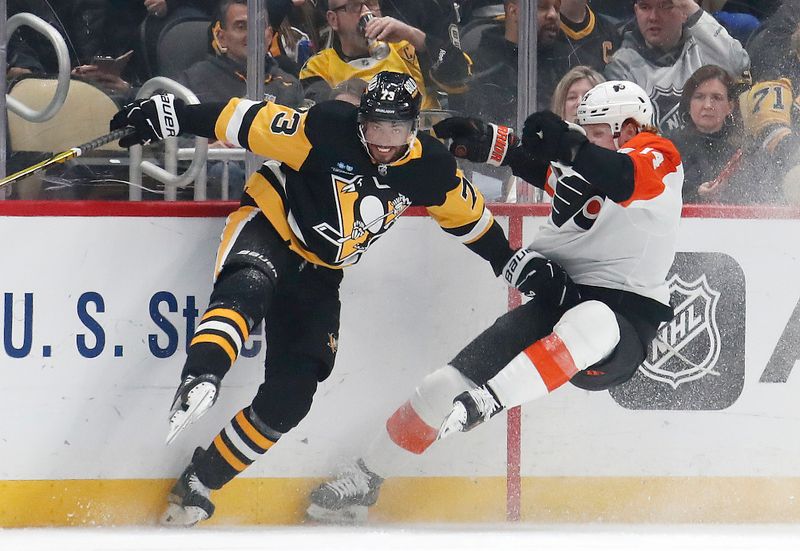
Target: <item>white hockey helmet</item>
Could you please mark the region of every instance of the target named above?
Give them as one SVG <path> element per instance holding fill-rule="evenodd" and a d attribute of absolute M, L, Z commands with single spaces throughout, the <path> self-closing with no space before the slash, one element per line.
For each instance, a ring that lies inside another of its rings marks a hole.
<path fill-rule="evenodd" d="M 652 103 L 647 94 L 639 85 L 629 81 L 607 81 L 597 85 L 584 95 L 577 109 L 577 121 L 580 125 L 608 123 L 614 136 L 618 136 L 625 121 L 631 118 L 641 126 L 652 125 L 654 110 Z"/>

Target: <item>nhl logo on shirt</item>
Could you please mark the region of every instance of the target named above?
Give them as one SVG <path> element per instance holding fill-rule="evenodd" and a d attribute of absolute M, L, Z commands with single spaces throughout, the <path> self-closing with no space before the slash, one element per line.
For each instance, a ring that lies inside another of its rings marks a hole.
<path fill-rule="evenodd" d="M 675 130 L 683 127 L 684 123 L 679 104 L 682 90 L 678 90 L 673 86 L 667 88 L 656 86 L 650 95 L 655 111 L 655 120 L 659 128 L 666 130 Z"/>
<path fill-rule="evenodd" d="M 719 410 L 730 406 L 737 400 L 744 386 L 745 360 L 745 281 L 742 269 L 732 257 L 721 253 L 678 253 L 668 278 L 674 317 L 661 325 L 655 338 L 648 347 L 646 358 L 631 381 L 610 389 L 610 394 L 617 403 L 629 409 L 660 410 Z"/>

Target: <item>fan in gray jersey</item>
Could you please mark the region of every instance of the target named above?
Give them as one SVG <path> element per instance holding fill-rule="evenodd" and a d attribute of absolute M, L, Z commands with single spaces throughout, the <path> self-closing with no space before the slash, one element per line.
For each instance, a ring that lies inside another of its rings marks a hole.
<path fill-rule="evenodd" d="M 694 0 L 636 0 L 634 7 L 636 23 L 631 29 L 624 33 L 621 47 L 613 56 L 605 71 L 606 78 L 632 81 L 640 85 L 647 93 L 654 105 L 656 126 L 664 132 L 685 126 L 678 109 L 684 84 L 696 70 L 705 65 L 713 64 L 722 67 L 735 78 L 749 68 L 749 56 L 739 41 L 731 37 L 724 27 L 711 15 L 700 8 Z"/>

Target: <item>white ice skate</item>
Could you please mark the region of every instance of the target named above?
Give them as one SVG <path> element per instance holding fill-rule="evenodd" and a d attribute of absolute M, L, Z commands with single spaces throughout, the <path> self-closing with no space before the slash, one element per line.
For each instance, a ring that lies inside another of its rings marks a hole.
<path fill-rule="evenodd" d="M 500 412 L 503 408 L 489 389 L 484 385 L 459 394 L 453 401 L 453 408 L 441 425 L 436 439 L 442 439 L 455 432 L 466 432 L 489 419 L 493 415 Z"/>
<path fill-rule="evenodd" d="M 209 497 L 211 490 L 200 481 L 195 472 L 194 461 L 205 451 L 201 448 L 197 448 L 194 454 L 192 463 L 190 463 L 175 483 L 169 494 L 167 507 L 160 520 L 161 525 L 172 527 L 188 527 L 207 519 L 213 515 L 215 508 Z"/>
<path fill-rule="evenodd" d="M 165 443 L 170 444 L 181 431 L 201 417 L 212 407 L 216 400 L 220 385 L 220 379 L 214 375 L 207 374 L 196 377 L 189 375 L 183 380 L 176 393 L 170 412 L 168 433 Z"/>
<path fill-rule="evenodd" d="M 310 493 L 310 504 L 306 512 L 309 519 L 318 522 L 328 524 L 358 524 L 366 522 L 368 515 L 368 508 L 376 503 L 381 485 L 384 479 L 368 470 L 363 461 L 359 460 L 353 467 L 335 479 L 322 484 Z"/>

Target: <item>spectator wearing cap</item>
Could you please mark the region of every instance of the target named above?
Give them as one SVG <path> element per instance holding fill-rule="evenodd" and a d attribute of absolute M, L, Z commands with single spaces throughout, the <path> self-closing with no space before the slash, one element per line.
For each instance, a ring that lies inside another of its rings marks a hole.
<path fill-rule="evenodd" d="M 648 93 L 655 107 L 657 126 L 665 132 L 681 128 L 685 122 L 680 113 L 679 106 L 683 85 L 696 70 L 705 65 L 713 64 L 719 66 L 732 75 L 742 75 L 749 67 L 749 56 L 739 41 L 731 37 L 724 27 L 693 0 L 635 0 L 634 9 L 636 21 L 624 35 L 622 44 L 605 70 L 605 77 L 610 80 L 629 80 L 637 83 Z"/>

